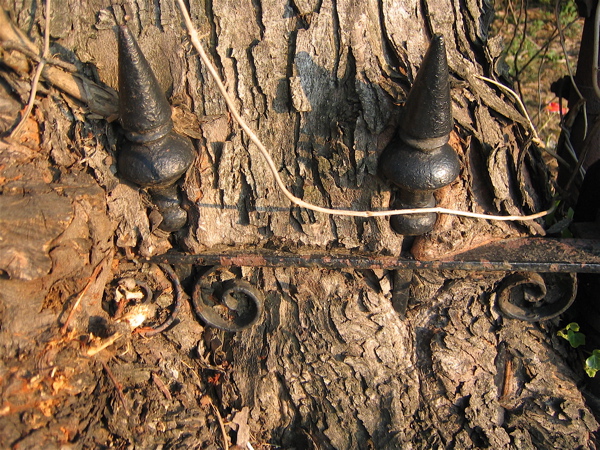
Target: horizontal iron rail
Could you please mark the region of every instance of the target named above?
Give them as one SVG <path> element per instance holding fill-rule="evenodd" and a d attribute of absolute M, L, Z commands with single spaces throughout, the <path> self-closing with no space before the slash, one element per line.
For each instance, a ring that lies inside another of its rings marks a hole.
<path fill-rule="evenodd" d="M 293 252 L 267 249 L 236 249 L 231 247 L 194 254 L 178 252 L 170 252 L 150 258 L 150 262 L 210 266 L 267 267 L 290 267 L 340 269 L 439 270 L 498 271 L 563 272 L 600 273 L 600 239 L 560 239 L 527 237 L 529 238 L 514 238 L 497 241 L 443 259 L 432 261 L 424 261 L 401 257 L 359 253 L 338 250 L 324 251 L 301 249 Z"/>

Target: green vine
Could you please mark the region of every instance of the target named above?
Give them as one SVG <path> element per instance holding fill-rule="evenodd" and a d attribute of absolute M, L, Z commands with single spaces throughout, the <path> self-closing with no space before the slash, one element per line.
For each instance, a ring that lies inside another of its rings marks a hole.
<path fill-rule="evenodd" d="M 580 327 L 577 323 L 573 322 L 568 324 L 565 328 L 559 330 L 557 334 L 568 341 L 573 348 L 577 348 L 582 345 L 585 345 L 586 340 L 584 334 L 580 332 Z M 589 357 L 585 361 L 584 369 L 589 377 L 594 377 L 600 368 L 600 349 L 594 349 Z"/>

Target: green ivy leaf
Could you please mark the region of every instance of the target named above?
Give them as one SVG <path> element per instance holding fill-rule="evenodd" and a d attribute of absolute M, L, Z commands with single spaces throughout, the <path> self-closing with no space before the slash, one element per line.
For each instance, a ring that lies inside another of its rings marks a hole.
<path fill-rule="evenodd" d="M 580 330 L 580 326 L 575 322 L 571 322 L 573 323 L 569 323 L 565 328 L 567 330 L 571 330 L 575 332 L 579 332 Z"/>
<path fill-rule="evenodd" d="M 586 359 L 585 364 L 585 370 L 589 377 L 595 377 L 597 371 L 600 370 L 600 349 L 594 349 L 590 357 Z"/>
<path fill-rule="evenodd" d="M 575 332 L 571 330 L 568 331 L 568 336 L 567 338 L 570 344 L 573 348 L 576 348 L 582 345 L 585 345 L 586 342 L 585 335 L 581 333 Z"/>
<path fill-rule="evenodd" d="M 585 335 L 579 332 L 580 328 L 577 323 L 573 322 L 574 323 L 569 323 L 566 327 L 561 330 L 559 330 L 557 334 L 561 337 L 569 341 L 570 345 L 574 348 L 576 348 L 582 345 L 585 345 Z"/>

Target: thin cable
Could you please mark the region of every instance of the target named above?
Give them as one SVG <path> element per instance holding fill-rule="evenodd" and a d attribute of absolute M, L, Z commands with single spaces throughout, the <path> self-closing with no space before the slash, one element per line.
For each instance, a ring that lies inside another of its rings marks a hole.
<path fill-rule="evenodd" d="M 192 22 L 183 0 L 176 0 L 184 19 L 191 42 L 212 77 L 229 108 L 231 114 L 234 119 L 258 148 L 268 165 L 278 186 L 284 194 L 291 202 L 300 207 L 322 213 L 333 215 L 360 217 L 381 217 L 397 215 L 437 213 L 499 221 L 523 221 L 534 220 L 545 216 L 554 211 L 555 207 L 545 211 L 529 215 L 522 215 L 498 216 L 451 209 L 440 207 L 377 211 L 360 211 L 326 208 L 311 204 L 293 195 L 286 187 L 279 174 L 276 166 L 268 151 L 264 145 L 239 114 L 220 77 L 201 45 L 198 34 Z"/>

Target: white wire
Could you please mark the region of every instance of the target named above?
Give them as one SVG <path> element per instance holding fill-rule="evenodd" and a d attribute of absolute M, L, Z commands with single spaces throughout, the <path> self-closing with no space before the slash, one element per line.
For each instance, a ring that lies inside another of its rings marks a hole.
<path fill-rule="evenodd" d="M 554 206 L 548 210 L 528 215 L 520 215 L 500 216 L 463 211 L 439 207 L 376 211 L 368 210 L 361 211 L 326 208 L 311 204 L 295 196 L 288 190 L 280 176 L 276 166 L 267 149 L 257 136 L 239 114 L 220 77 L 200 42 L 198 34 L 192 22 L 183 0 L 176 0 L 184 19 L 191 42 L 212 77 L 229 108 L 231 114 L 234 119 L 257 147 L 264 158 L 279 188 L 290 201 L 299 207 L 331 215 L 335 215 L 359 217 L 381 217 L 399 215 L 434 213 L 442 213 L 451 215 L 499 221 L 525 221 L 534 220 L 546 216 L 555 210 Z"/>

